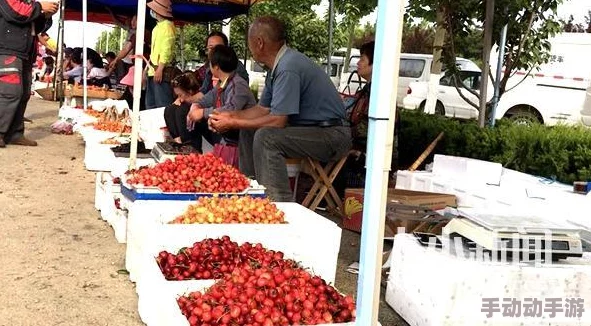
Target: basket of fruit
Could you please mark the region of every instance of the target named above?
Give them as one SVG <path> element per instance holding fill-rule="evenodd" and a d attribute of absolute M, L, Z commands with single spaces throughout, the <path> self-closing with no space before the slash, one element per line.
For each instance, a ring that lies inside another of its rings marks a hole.
<path fill-rule="evenodd" d="M 195 200 L 200 197 L 218 195 L 223 196 L 240 195 L 265 196 L 265 188 L 254 180 L 250 180 L 234 167 L 225 163 L 222 159 L 210 153 L 204 155 L 198 154 L 182 155 L 176 156 L 174 160 L 167 160 L 150 167 L 144 167 L 134 170 L 128 171 L 122 181 L 122 192 L 130 201 L 141 200 Z"/>

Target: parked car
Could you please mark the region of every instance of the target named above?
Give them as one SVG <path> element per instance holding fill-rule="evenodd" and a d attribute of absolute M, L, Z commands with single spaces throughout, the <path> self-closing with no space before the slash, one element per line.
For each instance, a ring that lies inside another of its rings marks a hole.
<path fill-rule="evenodd" d="M 583 109 L 580 113 L 581 113 L 581 119 L 583 124 L 587 126 L 591 127 L 591 86 L 587 88 L 584 102 Z"/>
<path fill-rule="evenodd" d="M 409 85 L 414 82 L 428 82 L 431 75 L 430 70 L 434 56 L 426 54 L 416 54 L 402 53 L 400 61 L 396 106 L 403 106 L 403 100 L 407 93 Z M 362 87 L 363 87 L 364 82 L 354 76 L 348 84 L 349 78 L 353 72 L 342 75 L 340 89 L 342 90 L 347 86 L 353 91 Z M 461 58 L 456 58 L 457 65 L 460 70 L 471 71 L 475 71 L 479 70 L 478 66 L 473 62 L 467 59 Z M 356 69 L 356 62 L 358 62 L 359 58 L 351 57 L 351 66 L 353 62 L 355 58 L 355 71 Z"/>
<path fill-rule="evenodd" d="M 568 87 L 557 84 L 550 78 L 527 78 L 529 79 L 503 95 L 498 104 L 494 119 L 508 118 L 519 124 L 541 123 L 549 125 L 564 124 L 578 124 L 581 118 L 580 110 L 583 106 L 584 96 L 584 89 L 575 87 Z M 452 76 L 444 76 L 440 81 L 437 91 L 437 102 L 435 112 L 437 114 L 464 119 L 474 119 L 478 117 L 478 110 L 461 97 L 454 85 Z M 406 96 L 403 100 L 403 108 L 413 110 L 424 110 L 428 89 L 428 82 L 414 82 L 409 85 Z M 460 75 L 464 84 L 468 88 L 478 93 L 480 85 L 480 72 L 474 71 L 462 71 Z M 462 87 L 460 90 L 464 96 L 472 102 L 478 104 L 478 98 L 473 94 Z M 487 102 L 492 98 L 493 91 L 492 84 L 489 80 Z"/>

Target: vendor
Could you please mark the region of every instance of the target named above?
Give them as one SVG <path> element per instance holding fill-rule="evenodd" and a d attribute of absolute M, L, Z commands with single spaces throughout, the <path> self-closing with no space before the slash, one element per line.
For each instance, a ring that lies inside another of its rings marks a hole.
<path fill-rule="evenodd" d="M 150 14 L 154 19 L 158 21 L 152 32 L 151 51 L 149 62 L 148 75 L 146 93 L 146 109 L 165 107 L 174 101 L 173 91 L 171 85 L 171 80 L 165 80 L 164 69 L 173 67 L 175 58 L 174 51 L 176 39 L 176 29 L 173 22 L 172 5 L 170 0 L 154 0 L 147 4 L 150 10 Z"/>
<path fill-rule="evenodd" d="M 235 52 L 231 47 L 224 45 L 218 45 L 210 50 L 208 60 L 212 76 L 220 81 L 217 86 L 211 91 L 193 105 L 187 117 L 189 124 L 189 129 L 199 126 L 197 129 L 209 131 L 207 121 L 210 115 L 214 112 L 223 112 L 247 109 L 254 106 L 256 102 L 247 82 L 244 78 L 237 73 L 238 65 L 239 60 Z M 238 145 L 239 135 L 238 130 L 231 130 L 222 135 L 223 140 L 225 144 Z"/>
<path fill-rule="evenodd" d="M 256 180 L 267 188 L 267 195 L 275 201 L 293 201 L 286 166 L 286 158 L 310 158 L 323 162 L 337 160 L 344 156 L 351 147 L 351 131 L 347 124 L 344 105 L 330 78 L 322 68 L 308 57 L 286 45 L 286 31 L 283 22 L 273 17 L 258 17 L 251 26 L 248 35 L 248 45 L 254 59 L 269 69 L 262 97 L 258 105 L 241 111 L 223 112 L 211 114 L 209 120 L 210 127 L 221 133 L 234 129 L 240 129 L 240 168 L 242 173 L 256 176 Z"/>

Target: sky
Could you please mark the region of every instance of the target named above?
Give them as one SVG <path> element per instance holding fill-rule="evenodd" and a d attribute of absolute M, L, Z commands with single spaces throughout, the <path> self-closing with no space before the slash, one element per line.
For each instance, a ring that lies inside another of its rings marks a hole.
<path fill-rule="evenodd" d="M 559 17 L 566 19 L 572 14 L 577 22 L 584 22 L 584 17 L 587 12 L 591 10 L 591 0 L 565 0 L 563 4 L 559 8 L 558 13 Z M 70 47 L 78 47 L 82 46 L 82 22 L 73 22 L 67 21 L 65 23 L 64 34 L 65 44 Z M 90 23 L 86 30 L 87 46 L 94 47 L 98 38 L 103 31 L 107 31 L 111 29 L 111 27 L 99 24 Z M 328 6 L 328 0 L 323 0 L 320 6 L 315 7 L 314 9 L 319 15 L 323 15 L 326 13 Z M 52 27 L 49 31 L 49 36 L 56 38 L 57 36 L 57 20 L 54 16 L 54 23 Z M 374 22 L 376 18 L 376 14 L 375 12 L 362 19 L 361 24 L 363 25 L 368 22 Z"/>

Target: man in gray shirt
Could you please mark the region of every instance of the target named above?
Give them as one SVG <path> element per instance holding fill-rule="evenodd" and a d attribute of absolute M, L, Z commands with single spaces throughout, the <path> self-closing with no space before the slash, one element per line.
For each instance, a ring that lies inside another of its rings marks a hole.
<path fill-rule="evenodd" d="M 265 89 L 258 105 L 246 110 L 211 114 L 209 121 L 210 127 L 218 132 L 222 132 L 232 129 L 240 129 L 240 170 L 248 176 L 255 176 L 258 182 L 267 187 L 267 194 L 273 201 L 291 201 L 293 197 L 290 189 L 285 158 L 311 158 L 324 162 L 338 160 L 347 153 L 351 146 L 350 130 L 345 119 L 345 110 L 342 100 L 327 74 L 315 63 L 303 54 L 286 46 L 286 33 L 284 24 L 278 19 L 271 17 L 260 17 L 254 21 L 249 30 L 248 46 L 255 60 L 263 65 L 269 70 L 266 78 Z"/>

